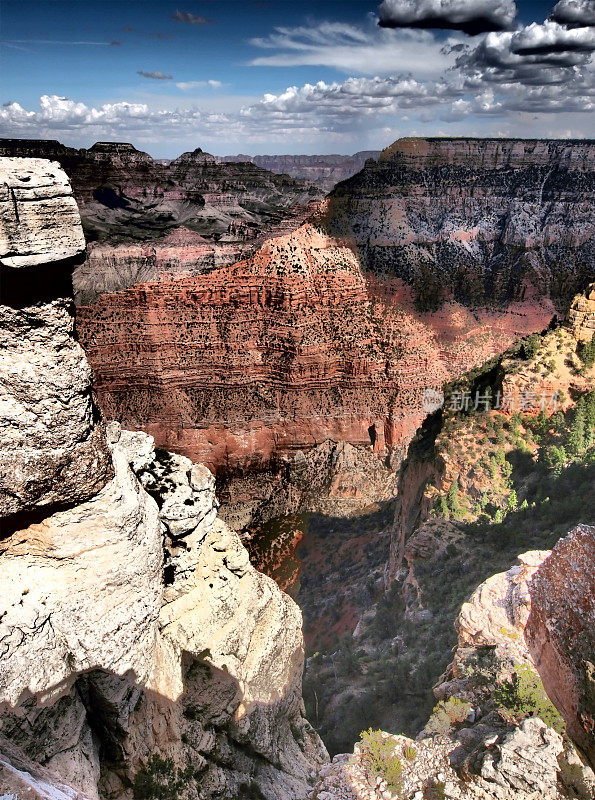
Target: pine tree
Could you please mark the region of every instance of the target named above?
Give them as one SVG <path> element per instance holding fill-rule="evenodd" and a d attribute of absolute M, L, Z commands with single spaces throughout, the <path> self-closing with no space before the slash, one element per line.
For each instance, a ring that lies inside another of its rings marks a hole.
<path fill-rule="evenodd" d="M 447 504 L 449 509 L 453 514 L 456 518 L 460 512 L 459 495 L 458 477 L 455 478 L 450 487 L 447 494 Z"/>
<path fill-rule="evenodd" d="M 586 420 L 586 424 L 588 428 L 595 429 L 595 390 L 591 390 L 586 396 L 585 403 Z"/>
<path fill-rule="evenodd" d="M 493 522 L 497 524 L 504 522 L 503 521 L 504 516 L 502 511 L 499 507 L 495 513 Z"/>
<path fill-rule="evenodd" d="M 440 500 L 439 507 L 440 513 L 446 520 L 450 519 L 450 514 L 445 495 L 441 495 Z"/>
<path fill-rule="evenodd" d="M 586 421 L 585 400 L 584 396 L 580 396 L 575 409 L 567 443 L 567 449 L 571 456 L 577 456 L 585 449 L 585 425 Z"/>
<path fill-rule="evenodd" d="M 593 333 L 590 343 L 583 343 L 579 348 L 579 355 L 584 365 L 584 369 L 591 369 L 595 364 L 595 333 Z"/>
<path fill-rule="evenodd" d="M 513 511 L 517 509 L 518 501 L 516 492 L 513 488 L 508 497 L 507 502 L 507 511 Z"/>
<path fill-rule="evenodd" d="M 550 421 L 548 416 L 544 409 L 541 409 L 536 419 L 536 429 L 540 436 L 544 436 L 548 433 L 550 426 Z"/>

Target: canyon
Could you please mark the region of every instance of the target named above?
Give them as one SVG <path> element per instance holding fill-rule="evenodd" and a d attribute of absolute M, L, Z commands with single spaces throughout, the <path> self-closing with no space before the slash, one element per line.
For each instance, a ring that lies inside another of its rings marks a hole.
<path fill-rule="evenodd" d="M 319 800 L 409 798 L 590 798 L 593 792 L 592 681 L 592 487 L 595 374 L 581 359 L 595 326 L 592 233 L 593 143 L 454 140 L 401 140 L 307 212 L 306 222 L 288 214 L 279 231 L 243 258 L 191 274 L 166 269 L 137 283 L 133 264 L 111 292 L 101 271 L 119 273 L 135 248 L 148 245 L 139 231 L 118 242 L 126 224 L 116 217 L 91 245 L 96 281 L 75 310 L 69 281 L 90 263 L 73 197 L 85 207 L 57 164 L 39 159 L 1 158 L 3 193 L 0 198 L 3 337 L 1 452 L 2 562 L 7 574 L 0 612 L 0 790 L 34 797 L 126 800 L 163 782 L 188 798 Z M 561 390 L 559 412 L 543 421 L 538 408 L 480 413 L 428 406 L 427 389 L 514 393 Z M 370 724 L 408 735 L 368 732 L 400 762 L 398 785 L 370 768 L 365 735 L 347 755 L 362 728 Z M 522 714 L 513 696 L 521 681 L 552 697 Z M 176 256 L 194 260 L 187 225 L 169 231 Z M 561 473 L 543 457 L 553 442 L 566 445 L 569 461 Z M 181 175 L 200 173 L 211 157 L 196 152 L 181 158 Z M 277 584 L 288 588 L 303 609 L 308 651 L 303 687 L 304 647 L 301 609 Z M 579 442 L 573 432 L 580 407 L 585 417 Z M 557 732 L 565 724 L 578 749 Z M 103 263 L 101 246 L 117 256 Z M 331 765 L 319 731 L 335 757 Z M 120 146 L 108 145 L 107 163 Z"/>
<path fill-rule="evenodd" d="M 315 471 L 308 466 L 331 441 L 352 446 L 351 459 L 363 463 L 344 479 L 330 477 L 324 494 L 342 507 L 390 496 L 392 478 L 409 441 L 425 416 L 423 394 L 496 355 L 527 334 L 545 329 L 593 277 L 595 268 L 592 209 L 594 145 L 590 142 L 547 142 L 526 140 L 414 139 L 395 142 L 358 174 L 340 184 L 297 230 L 267 241 L 249 258 L 198 275 L 145 282 L 78 307 L 77 331 L 94 371 L 99 402 L 107 417 L 150 432 L 158 444 L 205 463 L 218 474 L 224 506 L 233 506 L 234 522 L 240 526 L 313 503 L 307 493 Z M 352 477 L 356 473 L 376 476 L 362 483 Z M 250 483 L 255 472 L 261 477 L 257 491 Z"/>
<path fill-rule="evenodd" d="M 0 600 L 0 791 L 20 796 L 85 800 L 128 798 L 161 774 L 183 780 L 187 798 L 235 798 L 252 794 L 273 800 L 305 797 L 327 755 L 321 740 L 303 716 L 301 693 L 303 646 L 300 609 L 274 582 L 253 568 L 237 534 L 219 518 L 212 473 L 182 456 L 155 450 L 153 439 L 144 433 L 124 431 L 118 423 L 105 424 L 93 400 L 90 368 L 73 334 L 72 288 L 67 277 L 84 256 L 85 240 L 68 181 L 58 164 L 43 159 L 0 159 L 0 174 L 5 193 L 0 197 L 2 296 L 0 315 L 8 349 L 1 373 L 2 426 L 0 430 L 2 535 L 0 542 L 3 578 Z"/>
<path fill-rule="evenodd" d="M 76 302 L 88 302 L 104 292 L 118 290 L 142 281 L 157 279 L 162 275 L 202 273 L 252 254 L 266 238 L 290 230 L 309 215 L 323 192 L 311 184 L 268 172 L 251 163 L 222 164 L 199 148 L 181 155 L 167 164 L 160 163 L 128 143 L 98 142 L 86 150 L 67 147 L 54 140 L 1 139 L 0 156 L 47 158 L 58 161 L 71 181 L 73 194 L 77 202 L 88 247 L 86 257 L 72 273 Z"/>
<path fill-rule="evenodd" d="M 381 151 L 369 150 L 358 152 L 352 155 L 260 155 L 252 156 L 241 154 L 234 156 L 225 156 L 218 158 L 222 162 L 227 163 L 248 162 L 253 163 L 262 168 L 275 173 L 287 174 L 296 179 L 305 180 L 318 186 L 326 192 L 331 191 L 336 184 L 351 177 L 362 169 L 368 159 L 377 159 Z"/>

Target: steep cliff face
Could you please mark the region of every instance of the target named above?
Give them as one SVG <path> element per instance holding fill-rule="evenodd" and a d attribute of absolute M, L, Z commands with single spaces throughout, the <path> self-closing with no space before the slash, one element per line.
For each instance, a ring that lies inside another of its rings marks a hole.
<path fill-rule="evenodd" d="M 375 159 L 380 155 L 380 151 L 361 151 L 351 155 L 263 155 L 251 156 L 240 154 L 236 156 L 225 156 L 217 160 L 226 163 L 249 162 L 275 173 L 287 174 L 294 178 L 304 180 L 318 186 L 326 192 L 330 191 L 336 184 L 350 177 L 360 171 L 368 159 Z"/>
<path fill-rule="evenodd" d="M 17 218 L 22 199 L 11 195 L 1 245 L 11 292 L 3 293 L 2 322 L 18 341 L 19 371 L 9 362 L 2 364 L 2 409 L 7 423 L 0 430 L 0 445 L 8 472 L 0 554 L 3 578 L 0 610 L 0 792 L 20 792 L 47 800 L 129 800 L 133 789 L 156 782 L 171 794 L 182 780 L 189 800 L 257 795 L 271 800 L 304 798 L 327 752 L 304 716 L 301 689 L 303 650 L 300 610 L 270 579 L 255 571 L 237 535 L 218 518 L 213 476 L 207 468 L 178 455 L 155 451 L 153 438 L 141 432 L 124 432 L 116 422 L 105 429 L 91 407 L 88 364 L 71 337 L 71 319 L 62 296 L 67 278 L 56 284 L 56 263 L 49 263 L 53 236 L 58 254 L 81 251 L 80 223 L 64 174 L 57 164 L 39 160 L 11 160 L 0 164 L 17 196 L 18 179 L 53 202 L 29 203 Z M 23 301 L 41 285 L 44 295 Z M 93 453 L 82 445 L 93 435 Z M 31 268 L 20 260 L 33 256 Z"/>
<path fill-rule="evenodd" d="M 369 162 L 363 171 L 336 188 L 331 196 L 327 222 L 329 232 L 354 238 L 365 266 L 379 276 L 400 277 L 413 287 L 418 302 L 425 308 L 435 307 L 447 296 L 469 303 L 494 303 L 527 297 L 530 287 L 538 293 L 566 303 L 591 280 L 595 269 L 594 219 L 591 200 L 595 183 L 595 146 L 593 142 L 573 141 L 461 139 L 402 139 L 383 151 L 377 162 Z"/>
<path fill-rule="evenodd" d="M 559 542 L 531 580 L 530 587 L 532 601 L 530 614 L 524 632 L 529 648 L 549 695 L 565 718 L 569 734 L 581 748 L 595 769 L 595 666 L 593 662 L 595 654 L 595 580 L 593 570 L 595 563 L 595 528 L 582 524 Z"/>
<path fill-rule="evenodd" d="M 67 148 L 56 141 L 14 140 L 0 140 L 0 156 L 35 156 L 57 160 L 71 180 L 73 193 L 79 206 L 85 234 L 90 244 L 88 258 L 73 272 L 76 301 L 89 301 L 103 292 L 117 290 L 141 281 L 158 279 L 161 275 L 203 272 L 217 266 L 232 263 L 253 253 L 266 238 L 295 228 L 313 209 L 312 203 L 321 197 L 321 191 L 311 184 L 269 172 L 251 163 L 223 164 L 199 148 L 165 164 L 155 161 L 147 154 L 126 143 L 99 142 L 88 149 Z"/>
<path fill-rule="evenodd" d="M 397 458 L 425 415 L 422 400 L 424 388 L 436 387 L 507 348 L 517 338 L 546 327 L 551 319 L 594 274 L 592 195 L 595 148 L 592 143 L 477 140 L 401 140 L 332 193 L 311 223 L 264 245 L 251 259 L 172 283 L 145 283 L 80 309 L 78 328 L 97 377 L 98 394 L 106 415 L 133 427 L 145 427 L 163 444 L 205 462 L 234 481 L 233 495 L 245 494 L 236 472 L 258 469 L 282 473 L 284 485 L 301 492 L 291 477 L 295 454 L 334 440 Z"/>
<path fill-rule="evenodd" d="M 203 462 L 221 474 L 270 468 L 280 459 L 293 460 L 298 452 L 331 440 L 355 445 L 383 456 L 400 451 L 425 416 L 421 395 L 427 385 L 437 385 L 506 347 L 516 338 L 548 324 L 554 309 L 547 300 L 473 312 L 453 301 L 434 314 L 418 315 L 408 286 L 397 279 L 389 288 L 361 270 L 357 257 L 349 247 L 308 224 L 294 233 L 267 242 L 252 259 L 203 275 L 176 281 L 142 284 L 120 293 L 105 296 L 91 306 L 79 307 L 77 329 L 94 370 L 97 390 L 105 416 L 149 431 L 159 444 Z"/>

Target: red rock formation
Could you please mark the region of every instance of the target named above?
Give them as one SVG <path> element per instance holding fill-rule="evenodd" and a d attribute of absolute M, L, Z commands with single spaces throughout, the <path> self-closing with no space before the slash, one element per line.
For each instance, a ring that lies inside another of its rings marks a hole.
<path fill-rule="evenodd" d="M 525 639 L 548 694 L 566 721 L 568 733 L 589 759 L 591 765 L 595 766 L 595 528 L 580 524 L 555 546 L 551 554 L 538 569 L 530 582 L 531 612 L 525 628 Z"/>
<path fill-rule="evenodd" d="M 162 274 L 198 273 L 248 257 L 269 237 L 280 235 L 296 228 L 312 213 L 322 192 L 311 184 L 267 171 L 252 163 L 222 163 L 199 148 L 167 163 L 158 162 L 128 143 L 99 142 L 88 149 L 77 150 L 49 140 L 0 139 L 0 155 L 43 157 L 58 161 L 70 178 L 90 247 L 88 260 L 74 272 L 75 302 L 88 303 L 101 293 L 118 290 L 139 282 L 159 279 Z"/>
<path fill-rule="evenodd" d="M 168 282 L 151 282 L 101 298 L 95 305 L 79 308 L 77 329 L 94 371 L 99 400 L 106 416 L 150 432 L 158 442 L 220 472 L 239 467 L 263 468 L 275 459 L 330 439 L 369 446 L 382 453 L 405 444 L 423 419 L 422 392 L 429 385 L 435 386 L 506 348 L 517 337 L 546 326 L 554 310 L 550 303 L 512 304 L 501 310 L 480 309 L 473 312 L 452 301 L 435 313 L 418 314 L 409 288 L 402 280 L 382 281 L 362 273 L 354 251 L 306 224 L 296 232 L 267 242 L 251 259 L 201 275 Z"/>

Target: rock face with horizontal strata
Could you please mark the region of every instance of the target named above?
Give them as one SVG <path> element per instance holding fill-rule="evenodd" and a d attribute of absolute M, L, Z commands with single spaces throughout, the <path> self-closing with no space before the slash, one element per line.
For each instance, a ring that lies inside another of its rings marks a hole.
<path fill-rule="evenodd" d="M 591 199 L 595 190 L 595 143 L 590 141 L 499 139 L 409 138 L 398 140 L 380 154 L 377 162 L 367 162 L 365 169 L 336 188 L 331 194 L 325 222 L 331 234 L 350 237 L 356 242 L 363 264 L 376 275 L 402 278 L 411 285 L 420 304 L 431 309 L 450 296 L 468 304 L 491 304 L 524 299 L 530 285 L 538 295 L 547 295 L 563 308 L 595 276 L 595 221 Z"/>
<path fill-rule="evenodd" d="M 594 143 L 424 139 L 399 141 L 358 174 L 336 188 L 316 218 L 290 234 L 266 242 L 251 258 L 198 275 L 169 282 L 146 281 L 127 291 L 103 296 L 97 303 L 80 308 L 77 325 L 97 377 L 98 394 L 106 416 L 150 431 L 159 444 L 206 463 L 222 477 L 230 475 L 239 496 L 238 473 L 295 471 L 297 452 L 342 441 L 397 462 L 424 415 L 423 390 L 441 385 L 509 347 L 517 338 L 546 328 L 554 315 L 595 275 L 592 204 Z"/>
<path fill-rule="evenodd" d="M 77 329 L 94 370 L 99 400 L 106 418 L 149 431 L 158 444 L 204 463 L 220 474 L 236 470 L 268 470 L 272 464 L 330 440 L 362 446 L 384 456 L 404 446 L 425 415 L 421 398 L 427 385 L 437 385 L 507 348 L 517 337 L 546 326 L 554 311 L 548 300 L 474 312 L 455 302 L 433 315 L 418 315 L 408 287 L 400 280 L 387 287 L 362 271 L 354 250 L 309 223 L 290 234 L 268 241 L 252 258 L 198 277 L 141 284 L 123 292 L 104 296 L 93 305 L 78 308 Z"/>
<path fill-rule="evenodd" d="M 66 176 L 57 164 L 39 159 L 0 158 L 0 266 L 2 285 L 0 312 L 0 513 L 12 514 L 40 507 L 80 502 L 98 492 L 111 477 L 111 463 L 91 391 L 91 372 L 83 351 L 73 336 L 74 328 L 71 276 L 74 262 L 84 259 L 85 243 L 77 208 Z"/>
<path fill-rule="evenodd" d="M 241 154 L 234 156 L 225 156 L 217 159 L 222 162 L 251 162 L 260 167 L 275 173 L 287 174 L 297 179 L 307 180 L 328 192 L 339 182 L 345 180 L 361 170 L 368 159 L 375 159 L 380 155 L 380 151 L 360 151 L 352 155 L 262 155 L 250 156 Z"/>
<path fill-rule="evenodd" d="M 76 302 L 88 302 L 104 292 L 115 291 L 140 282 L 182 273 L 198 274 L 252 255 L 267 237 L 286 232 L 298 226 L 312 211 L 311 205 L 321 198 L 323 192 L 311 184 L 270 172 L 251 163 L 222 163 L 199 148 L 183 154 L 168 164 L 159 163 L 129 143 L 99 142 L 87 149 L 75 149 L 51 140 L 0 139 L 0 156 L 37 156 L 58 161 L 70 179 L 89 244 L 87 258 L 73 273 Z"/>

